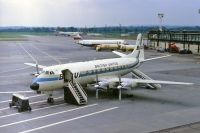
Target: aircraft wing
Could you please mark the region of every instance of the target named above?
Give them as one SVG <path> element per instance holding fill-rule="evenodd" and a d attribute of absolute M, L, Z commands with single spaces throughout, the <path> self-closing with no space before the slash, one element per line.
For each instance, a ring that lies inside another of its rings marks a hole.
<path fill-rule="evenodd" d="M 164 55 L 166 56 L 161 56 L 147 59 L 142 60 L 139 62 L 144 62 L 153 60 L 167 57 L 172 56 L 170 55 Z M 127 56 L 127 55 L 117 51 L 112 51 L 112 52 L 121 57 L 123 57 Z"/>
<path fill-rule="evenodd" d="M 163 58 L 171 56 L 172 55 L 167 55 L 163 56 L 152 58 L 142 60 L 141 62 L 144 62 L 153 60 Z"/>
<path fill-rule="evenodd" d="M 36 67 L 36 64 L 32 63 L 24 63 L 24 64 L 29 66 Z M 41 65 L 37 65 L 39 66 L 37 67 L 42 69 L 46 67 L 46 66 Z"/>
<path fill-rule="evenodd" d="M 119 81 L 122 88 L 127 90 L 128 89 L 136 87 L 140 84 L 161 84 L 178 85 L 193 85 L 193 83 L 181 82 L 167 81 L 157 80 L 141 79 L 137 79 L 125 78 L 121 78 L 121 82 L 120 79 L 117 77 L 106 77 L 102 78 L 99 78 L 98 88 L 99 87 L 104 89 L 108 87 L 107 86 L 111 84 L 113 88 L 115 88 L 119 87 Z"/>
<path fill-rule="evenodd" d="M 139 83 L 144 83 L 151 84 L 149 83 L 156 84 L 167 84 L 180 85 L 193 85 L 193 83 L 181 82 L 167 81 L 157 80 L 153 80 L 139 79 L 132 79 L 134 82 Z"/>
<path fill-rule="evenodd" d="M 165 84 L 180 85 L 193 85 L 193 83 L 182 82 L 168 81 L 158 80 L 144 79 L 137 79 L 125 78 L 121 78 L 121 82 L 127 82 L 131 83 L 132 82 L 138 83 L 151 84 L 149 83 L 154 84 Z M 119 78 L 115 77 L 111 78 L 107 77 L 103 78 L 100 78 L 100 81 L 105 82 L 103 81 L 112 82 L 119 82 Z"/>

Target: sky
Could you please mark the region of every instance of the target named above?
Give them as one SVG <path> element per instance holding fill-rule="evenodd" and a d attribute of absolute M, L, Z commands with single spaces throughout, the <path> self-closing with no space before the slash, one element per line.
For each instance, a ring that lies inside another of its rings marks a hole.
<path fill-rule="evenodd" d="M 0 0 L 0 26 L 38 26 L 53 27 L 62 26 L 67 27 L 71 26 L 82 27 L 116 26 L 123 25 L 121 26 L 155 25 L 159 25 L 158 13 L 164 13 L 163 24 L 164 25 L 193 26 L 200 25 L 200 15 L 199 11 L 200 7 L 200 0 Z"/>

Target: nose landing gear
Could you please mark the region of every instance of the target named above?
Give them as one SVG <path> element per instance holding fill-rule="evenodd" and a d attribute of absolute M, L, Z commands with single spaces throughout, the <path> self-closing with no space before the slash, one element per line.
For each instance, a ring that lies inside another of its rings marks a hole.
<path fill-rule="evenodd" d="M 49 96 L 47 100 L 47 103 L 49 103 L 53 104 L 54 102 L 54 97 L 53 99 L 52 94 L 49 94 Z"/>

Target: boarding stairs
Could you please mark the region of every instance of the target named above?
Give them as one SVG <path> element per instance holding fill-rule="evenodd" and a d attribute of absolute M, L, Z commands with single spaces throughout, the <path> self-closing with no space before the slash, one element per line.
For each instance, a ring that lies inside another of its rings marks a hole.
<path fill-rule="evenodd" d="M 77 80 L 77 78 L 75 78 L 73 73 L 68 69 L 64 70 L 63 69 L 62 73 L 64 80 L 65 87 L 64 88 L 64 100 L 68 103 L 74 104 L 81 105 L 87 104 L 87 95 L 83 88 L 82 87 Z"/>
<path fill-rule="evenodd" d="M 71 93 L 74 97 L 78 105 L 82 105 L 87 104 L 87 95 L 81 86 L 77 81 L 73 80 L 73 82 L 68 82 L 68 87 Z"/>
<path fill-rule="evenodd" d="M 134 69 L 132 72 L 132 75 L 137 78 L 139 79 L 143 79 L 154 80 L 139 70 L 138 69 Z M 161 85 L 159 84 L 154 84 L 150 83 L 152 84 L 147 84 L 148 86 L 152 88 L 159 89 L 161 88 Z"/>

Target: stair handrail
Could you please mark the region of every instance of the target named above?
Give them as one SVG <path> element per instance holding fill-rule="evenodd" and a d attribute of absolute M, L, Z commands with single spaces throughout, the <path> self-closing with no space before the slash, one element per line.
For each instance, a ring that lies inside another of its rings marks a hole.
<path fill-rule="evenodd" d="M 86 93 L 78 81 L 74 80 L 75 83 L 79 91 L 83 97 L 86 101 L 87 103 L 87 94 Z"/>
<path fill-rule="evenodd" d="M 69 83 L 68 81 L 68 86 L 72 93 L 79 105 L 80 103 L 80 99 L 77 94 L 78 93 L 75 93 L 74 89 L 75 91 L 75 89 L 70 81 Z M 73 90 L 72 91 L 72 89 L 73 89 Z"/>

